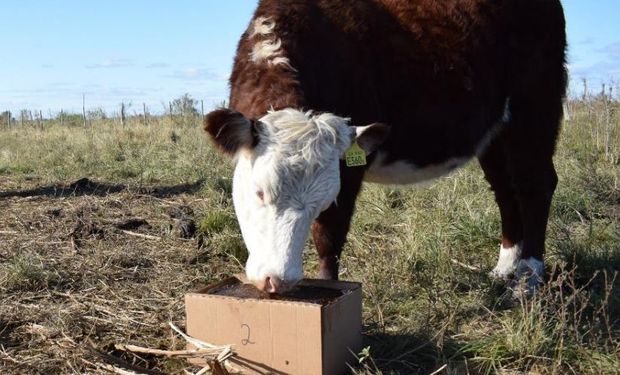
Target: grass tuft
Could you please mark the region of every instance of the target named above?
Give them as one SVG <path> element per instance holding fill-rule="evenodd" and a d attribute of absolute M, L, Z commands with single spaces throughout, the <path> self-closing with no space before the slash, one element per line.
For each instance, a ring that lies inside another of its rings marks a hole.
<path fill-rule="evenodd" d="M 49 289 L 53 289 L 61 283 L 62 278 L 59 274 L 47 269 L 37 256 L 33 256 L 26 254 L 18 254 L 6 263 L 5 263 L 0 271 L 0 289 L 5 289 L 10 292 L 35 292 Z"/>

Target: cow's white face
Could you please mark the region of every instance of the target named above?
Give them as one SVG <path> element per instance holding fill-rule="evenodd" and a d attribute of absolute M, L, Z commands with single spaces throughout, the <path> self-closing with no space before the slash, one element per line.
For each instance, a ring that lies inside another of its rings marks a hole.
<path fill-rule="evenodd" d="M 303 278 L 302 253 L 312 221 L 323 211 L 335 202 L 340 188 L 340 160 L 357 136 L 363 148 L 369 148 L 383 140 L 386 131 L 367 131 L 371 127 L 385 129 L 384 125 L 376 124 L 366 127 L 348 127 L 348 120 L 328 113 L 317 115 L 292 109 L 271 112 L 257 121 L 248 120 L 239 113 L 226 110 L 213 111 L 205 120 L 206 129 L 220 148 L 237 159 L 233 182 L 233 199 L 236 213 L 249 254 L 246 269 L 247 278 L 260 288 L 269 292 L 285 291 Z"/>

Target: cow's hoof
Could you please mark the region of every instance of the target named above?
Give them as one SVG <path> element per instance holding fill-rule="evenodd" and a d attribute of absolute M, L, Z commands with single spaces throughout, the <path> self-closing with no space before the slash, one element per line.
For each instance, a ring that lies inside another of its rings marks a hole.
<path fill-rule="evenodd" d="M 521 254 L 521 248 L 520 244 L 516 244 L 512 247 L 508 248 L 500 247 L 499 255 L 497 264 L 493 270 L 489 274 L 490 277 L 497 280 L 507 281 L 515 272 L 517 268 Z"/>
<path fill-rule="evenodd" d="M 518 299 L 525 298 L 529 298 L 535 295 L 543 283 L 544 269 L 544 263 L 536 258 L 530 257 L 531 258 L 519 260 L 514 279 L 510 287 L 513 293 L 513 297 Z"/>

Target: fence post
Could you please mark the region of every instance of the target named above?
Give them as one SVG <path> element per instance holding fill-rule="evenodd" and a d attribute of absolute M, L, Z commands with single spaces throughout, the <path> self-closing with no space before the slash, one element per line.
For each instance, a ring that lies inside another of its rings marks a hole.
<path fill-rule="evenodd" d="M 85 105 L 85 95 L 83 92 L 83 103 L 82 110 L 83 118 L 83 125 L 85 129 L 87 126 L 86 116 Z"/>
<path fill-rule="evenodd" d="M 11 117 L 12 115 L 10 110 L 6 112 L 7 114 L 7 126 L 10 130 L 11 124 Z"/>
<path fill-rule="evenodd" d="M 169 101 L 169 114 L 171 123 L 173 123 L 172 105 L 171 101 L 170 103 Z"/>
<path fill-rule="evenodd" d="M 146 105 L 147 104 L 143 103 L 143 118 L 144 126 L 147 126 L 147 118 Z"/>
<path fill-rule="evenodd" d="M 585 78 L 582 79 L 583 87 L 583 93 L 582 100 L 585 102 L 587 100 L 588 96 L 588 88 L 587 79 Z"/>
<path fill-rule="evenodd" d="M 126 126 L 125 125 L 125 106 L 124 102 L 122 102 L 120 108 L 120 122 L 122 127 Z"/>

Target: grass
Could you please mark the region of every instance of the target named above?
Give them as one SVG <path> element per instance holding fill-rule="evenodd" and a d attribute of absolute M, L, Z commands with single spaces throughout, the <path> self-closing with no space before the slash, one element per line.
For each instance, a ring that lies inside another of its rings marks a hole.
<path fill-rule="evenodd" d="M 119 342 L 170 349 L 183 346 L 167 328 L 167 321 L 184 326 L 183 293 L 242 270 L 245 252 L 230 199 L 232 167 L 212 150 L 198 124 L 178 125 L 162 117 L 145 126 L 130 121 L 126 128 L 104 120 L 87 129 L 45 122 L 42 130 L 33 126 L 0 130 L 0 324 L 0 365 L 3 373 L 105 373 L 89 364 L 118 361 L 166 373 L 182 374 L 189 367 L 183 361 L 118 353 L 112 345 Z M 620 374 L 620 244 L 620 122 L 617 101 L 569 102 L 570 120 L 565 122 L 555 161 L 560 181 L 554 200 L 548 234 L 547 284 L 534 300 L 513 301 L 503 284 L 495 283 L 486 276 L 496 260 L 499 240 L 499 215 L 488 186 L 475 162 L 428 187 L 400 189 L 367 184 L 362 192 L 342 261 L 342 278 L 363 282 L 365 348 L 354 374 L 427 374 L 441 369 L 442 374 Z M 196 222 L 197 234 L 189 240 L 178 235 L 179 215 L 178 211 Z M 307 275 L 316 276 L 318 264 L 313 247 L 309 242 L 305 256 Z M 149 223 L 125 233 L 117 228 L 117 221 L 137 217 Z M 73 183 L 83 177 L 89 177 L 89 183 Z"/>

